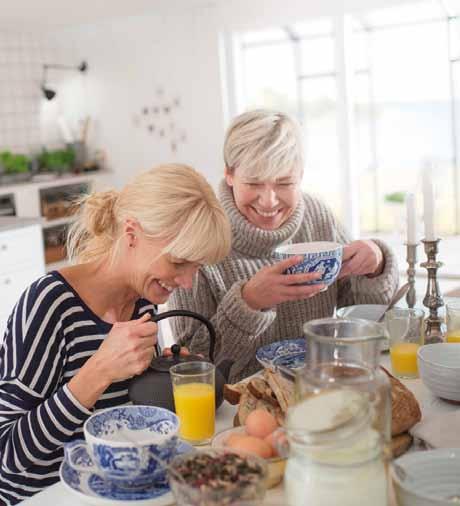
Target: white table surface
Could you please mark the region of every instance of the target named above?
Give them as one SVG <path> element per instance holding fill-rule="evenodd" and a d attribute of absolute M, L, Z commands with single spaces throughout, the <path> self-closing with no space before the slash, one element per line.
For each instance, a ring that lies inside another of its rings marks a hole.
<path fill-rule="evenodd" d="M 49 487 L 31 498 L 19 503 L 23 506 L 83 506 L 85 503 L 68 491 L 61 482 L 59 482 Z M 404 380 L 403 383 L 413 392 L 420 404 L 422 415 L 434 410 L 440 412 L 453 411 L 459 409 L 458 406 L 445 402 L 435 397 L 424 385 L 418 378 L 413 380 Z M 233 426 L 233 418 L 237 408 L 224 401 L 222 405 L 216 413 L 216 433 Z M 272 489 L 268 490 L 263 504 L 269 506 L 285 506 L 285 502 L 283 488 L 282 484 Z M 381 362 L 384 367 L 391 370 L 388 354 L 383 354 Z M 120 502 L 113 503 L 120 505 Z"/>

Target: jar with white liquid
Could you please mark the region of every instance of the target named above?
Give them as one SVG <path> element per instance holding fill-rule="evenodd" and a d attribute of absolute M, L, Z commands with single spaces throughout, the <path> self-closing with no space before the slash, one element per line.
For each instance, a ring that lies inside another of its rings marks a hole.
<path fill-rule="evenodd" d="M 324 390 L 303 399 L 289 410 L 286 422 L 285 432 L 287 436 L 288 458 L 285 474 L 285 491 L 288 506 L 354 506 L 368 504 L 375 506 L 387 506 L 387 478 L 381 433 L 372 426 L 372 405 L 367 394 L 346 388 Z"/>

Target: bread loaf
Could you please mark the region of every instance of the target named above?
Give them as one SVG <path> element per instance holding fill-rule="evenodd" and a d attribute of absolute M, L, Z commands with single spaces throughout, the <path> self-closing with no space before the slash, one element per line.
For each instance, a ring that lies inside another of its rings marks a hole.
<path fill-rule="evenodd" d="M 389 376 L 391 384 L 392 410 L 392 437 L 406 432 L 421 420 L 421 412 L 418 402 L 412 392 L 403 385 L 399 380 L 389 373 L 386 369 L 382 367 L 385 373 Z"/>
<path fill-rule="evenodd" d="M 407 432 L 398 435 L 392 438 L 391 448 L 392 450 L 392 454 L 393 458 L 397 458 L 407 451 L 410 447 L 412 443 L 413 439 L 411 435 Z"/>
<path fill-rule="evenodd" d="M 289 406 L 293 403 L 294 397 L 294 383 L 284 378 L 281 374 L 270 369 L 264 369 L 264 376 L 273 392 L 283 413 L 286 414 Z"/>

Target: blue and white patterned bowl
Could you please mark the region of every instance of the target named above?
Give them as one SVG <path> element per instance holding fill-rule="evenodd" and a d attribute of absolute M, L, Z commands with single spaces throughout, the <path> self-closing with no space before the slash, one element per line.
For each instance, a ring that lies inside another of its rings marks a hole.
<path fill-rule="evenodd" d="M 143 487 L 133 489 L 120 486 L 116 483 L 97 473 L 93 473 L 91 469 L 83 470 L 77 470 L 70 466 L 65 459 L 60 468 L 60 478 L 65 487 L 74 495 L 79 498 L 82 503 L 100 506 L 117 503 L 122 504 L 133 502 L 137 506 L 162 506 L 171 505 L 174 501 L 167 479 L 160 483 L 148 484 Z M 195 450 L 192 446 L 187 443 L 179 441 L 177 445 L 173 456 L 184 454 Z M 82 450 L 82 461 L 91 461 L 90 456 Z"/>
<path fill-rule="evenodd" d="M 274 367 L 279 369 L 290 378 L 295 379 L 295 372 L 301 369 L 305 366 L 306 351 L 300 352 L 287 354 L 276 358 L 272 363 Z"/>
<path fill-rule="evenodd" d="M 315 272 L 321 274 L 321 278 L 305 283 L 309 285 L 323 284 L 328 285 L 332 284 L 336 279 L 340 271 L 342 263 L 343 245 L 333 242 L 311 242 L 309 243 L 298 243 L 280 246 L 275 251 L 275 257 L 283 260 L 298 255 L 304 256 L 302 262 L 289 268 L 284 272 L 288 274 L 311 273 Z"/>
<path fill-rule="evenodd" d="M 407 454 L 395 460 L 391 468 L 391 473 L 398 505 L 403 506 L 448 506 L 460 501 L 460 449 L 438 449 L 438 450 L 415 452 Z"/>
<path fill-rule="evenodd" d="M 298 353 L 307 353 L 306 340 L 303 338 L 288 339 L 280 341 L 277 341 L 261 347 L 256 352 L 256 359 L 263 367 L 273 367 L 275 360 L 281 357 Z"/>
<path fill-rule="evenodd" d="M 161 482 L 165 480 L 166 473 L 165 466 L 169 464 L 175 454 L 178 439 L 179 419 L 175 414 L 165 409 L 152 406 L 125 406 L 104 410 L 91 416 L 84 424 L 85 441 L 75 441 L 64 446 L 66 462 L 77 471 L 91 471 L 106 478 L 125 488 L 141 488 L 153 482 Z"/>

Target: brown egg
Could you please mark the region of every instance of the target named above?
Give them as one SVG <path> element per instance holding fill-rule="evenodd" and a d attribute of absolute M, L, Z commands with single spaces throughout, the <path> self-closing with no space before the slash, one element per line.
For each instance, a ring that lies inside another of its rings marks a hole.
<path fill-rule="evenodd" d="M 274 432 L 265 437 L 264 441 L 268 443 L 272 449 L 272 456 L 275 457 L 279 456 L 278 450 L 276 444 L 276 440 L 279 439 L 279 435 Z"/>
<path fill-rule="evenodd" d="M 246 420 L 245 426 L 246 430 L 249 435 L 263 439 L 276 430 L 278 427 L 276 420 L 273 415 L 266 411 L 260 409 L 256 409 L 249 414 Z"/>
<path fill-rule="evenodd" d="M 236 433 L 233 433 L 228 436 L 229 437 L 225 439 L 225 446 L 230 446 L 235 442 L 242 438 L 247 437 L 247 436 L 246 432 L 240 432 Z"/>
<path fill-rule="evenodd" d="M 227 444 L 227 447 L 244 452 L 257 455 L 263 458 L 270 458 L 272 454 L 272 449 L 268 443 L 261 439 L 251 436 L 241 436 L 231 441 L 230 444 Z"/>

